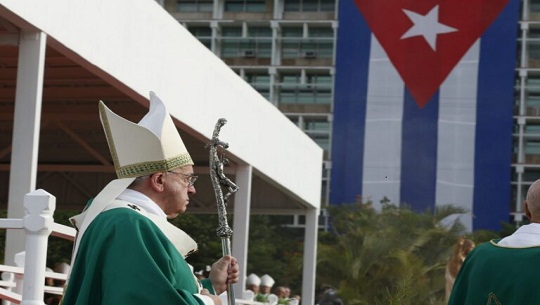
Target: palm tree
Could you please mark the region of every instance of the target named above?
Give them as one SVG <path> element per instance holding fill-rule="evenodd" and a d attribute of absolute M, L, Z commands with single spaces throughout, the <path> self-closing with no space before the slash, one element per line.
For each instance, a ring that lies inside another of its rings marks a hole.
<path fill-rule="evenodd" d="M 457 221 L 449 227 L 442 226 L 441 221 L 449 215 L 466 212 L 462 209 L 450 206 L 439 207 L 434 212 L 416 213 L 406 207 L 399 207 L 386 203 L 380 212 L 376 211 L 368 203 L 347 205 L 330 208 L 333 233 L 321 234 L 318 257 L 318 283 L 336 287 L 340 296 L 346 305 L 379 304 L 444 304 L 444 269 L 451 248 L 457 237 L 463 234 L 463 226 Z"/>

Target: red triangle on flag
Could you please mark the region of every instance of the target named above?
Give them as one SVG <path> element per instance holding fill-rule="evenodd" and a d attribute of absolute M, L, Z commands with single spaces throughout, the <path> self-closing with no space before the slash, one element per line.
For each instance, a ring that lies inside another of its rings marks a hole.
<path fill-rule="evenodd" d="M 355 0 L 356 5 L 366 20 L 372 32 L 388 55 L 390 60 L 393 64 L 420 108 L 426 105 L 452 70 L 474 43 L 492 23 L 510 0 L 469 0 L 465 1 L 445 0 Z"/>

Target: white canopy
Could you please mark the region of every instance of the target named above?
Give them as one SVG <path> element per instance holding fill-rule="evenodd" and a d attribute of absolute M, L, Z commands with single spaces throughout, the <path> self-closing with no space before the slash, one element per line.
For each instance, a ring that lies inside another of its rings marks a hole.
<path fill-rule="evenodd" d="M 227 118 L 228 122 L 219 136 L 229 144 L 228 157 L 232 162 L 227 171 L 241 188 L 234 200 L 234 220 L 233 253 L 239 260 L 241 267 L 246 266 L 249 213 L 306 214 L 306 232 L 303 289 L 303 303 L 314 304 L 314 297 L 317 220 L 321 195 L 322 149 L 205 47 L 153 0 L 96 0 L 91 2 L 80 0 L 28 1 L 0 0 L 0 99 L 12 112 L 0 113 L 0 122 L 12 122 L 13 139 L 0 139 L 0 175 L 9 173 L 8 217 L 23 217 L 22 197 L 35 189 L 37 172 L 59 173 L 65 176 L 66 172 L 110 175 L 113 171 L 97 115 L 97 104 L 100 99 L 111 104 L 111 108 L 124 117 L 137 117 L 146 112 L 148 91 L 155 91 L 167 105 L 196 164 L 199 175 L 204 173 L 208 158 L 204 145 L 208 140 L 218 118 Z M 213 193 L 209 182 L 207 190 L 198 184 L 197 200 L 201 205 L 194 212 L 208 212 Z M 7 262 L 22 248 L 21 235 L 8 233 L 6 257 Z M 60 132 L 66 134 L 79 145 L 73 147 L 54 137 Z M 59 191 L 55 194 L 53 185 L 47 191 L 57 196 L 60 205 L 69 192 Z M 237 295 L 241 293 L 245 281 L 242 276 Z M 83 160 L 85 152 L 93 160 Z M 107 181 L 99 181 L 96 185 L 103 186 Z"/>

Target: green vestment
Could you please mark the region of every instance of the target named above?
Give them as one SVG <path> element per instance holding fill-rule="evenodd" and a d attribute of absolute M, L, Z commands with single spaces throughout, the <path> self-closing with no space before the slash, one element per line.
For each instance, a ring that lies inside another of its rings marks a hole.
<path fill-rule="evenodd" d="M 496 244 L 497 240 L 480 245 L 468 254 L 458 274 L 449 300 L 448 305 L 519 305 L 540 304 L 540 290 L 537 286 L 540 273 L 540 247 L 514 248 L 501 247 Z"/>
<path fill-rule="evenodd" d="M 289 302 L 290 299 L 286 298 L 279 298 L 277 304 L 280 305 L 287 305 L 291 304 Z"/>
<path fill-rule="evenodd" d="M 83 235 L 78 252 L 64 296 L 62 305 L 148 305 L 152 304 L 159 305 L 173 304 L 178 305 L 204 305 L 203 301 L 194 295 L 199 292 L 199 285 L 191 269 L 182 256 L 156 225 L 148 218 L 129 208 L 116 208 L 101 213 L 94 220 Z M 214 293 L 208 280 L 203 280 L 203 286 Z"/>
<path fill-rule="evenodd" d="M 256 295 L 254 300 L 258 302 L 267 303 L 268 303 L 268 299 L 267 294 L 257 293 L 257 295 Z"/>

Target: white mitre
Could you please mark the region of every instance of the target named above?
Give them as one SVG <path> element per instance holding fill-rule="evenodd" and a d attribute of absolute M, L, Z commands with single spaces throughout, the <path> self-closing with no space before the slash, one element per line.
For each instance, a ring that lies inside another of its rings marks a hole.
<path fill-rule="evenodd" d="M 249 275 L 246 280 L 246 285 L 254 285 L 259 286 L 261 282 L 261 279 L 255 274 L 253 273 Z"/>
<path fill-rule="evenodd" d="M 115 167 L 116 172 L 119 179 L 143 176 L 158 172 L 169 171 L 176 168 L 194 164 L 172 120 L 163 103 L 154 93 L 150 91 L 150 108 L 148 114 L 137 124 L 124 119 L 113 112 L 101 101 L 99 106 L 100 116 Z"/>
<path fill-rule="evenodd" d="M 273 278 L 267 274 L 266 274 L 261 277 L 261 286 L 271 287 L 273 286 L 275 282 Z"/>

